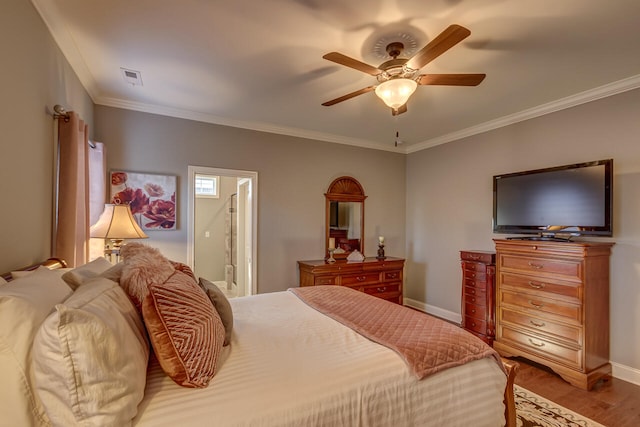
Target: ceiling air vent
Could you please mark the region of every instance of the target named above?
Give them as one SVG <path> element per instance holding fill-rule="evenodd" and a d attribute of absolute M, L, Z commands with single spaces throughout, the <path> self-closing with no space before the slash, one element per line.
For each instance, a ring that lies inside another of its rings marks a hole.
<path fill-rule="evenodd" d="M 120 68 L 124 79 L 127 83 L 132 85 L 143 86 L 141 75 L 142 74 L 138 71 L 122 68 Z"/>

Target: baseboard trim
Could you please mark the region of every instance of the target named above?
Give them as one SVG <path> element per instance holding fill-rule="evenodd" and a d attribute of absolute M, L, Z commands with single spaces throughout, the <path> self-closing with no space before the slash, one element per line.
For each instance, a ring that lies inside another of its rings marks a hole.
<path fill-rule="evenodd" d="M 614 362 L 610 362 L 612 366 L 612 376 L 618 379 L 620 379 L 631 383 L 640 386 L 640 370 L 624 365 Z"/>
<path fill-rule="evenodd" d="M 429 314 L 457 324 L 461 324 L 461 314 L 457 313 L 434 306 L 412 299 L 404 297 L 403 301 L 406 306 L 425 312 Z M 612 367 L 612 376 L 618 379 L 640 386 L 640 369 L 634 368 L 614 362 L 610 362 Z"/>
<path fill-rule="evenodd" d="M 434 306 L 415 300 L 408 298 L 403 298 L 404 305 L 405 305 L 427 313 L 429 314 L 460 325 L 461 323 L 461 314 L 457 313 Z"/>

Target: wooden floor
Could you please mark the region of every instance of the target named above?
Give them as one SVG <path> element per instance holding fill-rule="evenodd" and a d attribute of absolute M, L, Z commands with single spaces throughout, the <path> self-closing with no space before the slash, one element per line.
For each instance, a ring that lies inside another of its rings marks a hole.
<path fill-rule="evenodd" d="M 608 427 L 640 427 L 640 386 L 635 385 L 618 379 L 609 377 L 598 382 L 590 392 L 573 387 L 547 368 L 521 358 L 513 358 L 521 364 L 517 374 L 515 383 L 543 397 Z"/>

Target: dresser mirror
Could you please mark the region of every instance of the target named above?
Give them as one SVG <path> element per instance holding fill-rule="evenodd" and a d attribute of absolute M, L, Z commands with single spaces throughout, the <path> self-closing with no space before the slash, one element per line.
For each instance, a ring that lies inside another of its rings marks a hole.
<path fill-rule="evenodd" d="M 329 248 L 336 248 L 332 255 L 336 259 L 345 259 L 352 251 L 357 250 L 364 254 L 364 202 L 366 198 L 363 188 L 355 178 L 343 176 L 333 180 L 325 194 L 326 200 L 326 226 L 325 249 L 329 257 Z"/>

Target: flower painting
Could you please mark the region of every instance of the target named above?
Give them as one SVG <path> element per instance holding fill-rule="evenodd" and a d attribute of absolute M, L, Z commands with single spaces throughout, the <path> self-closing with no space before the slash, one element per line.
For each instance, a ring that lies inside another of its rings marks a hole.
<path fill-rule="evenodd" d="M 119 171 L 111 171 L 111 203 L 129 205 L 133 215 L 143 230 L 176 230 L 176 176 Z"/>

